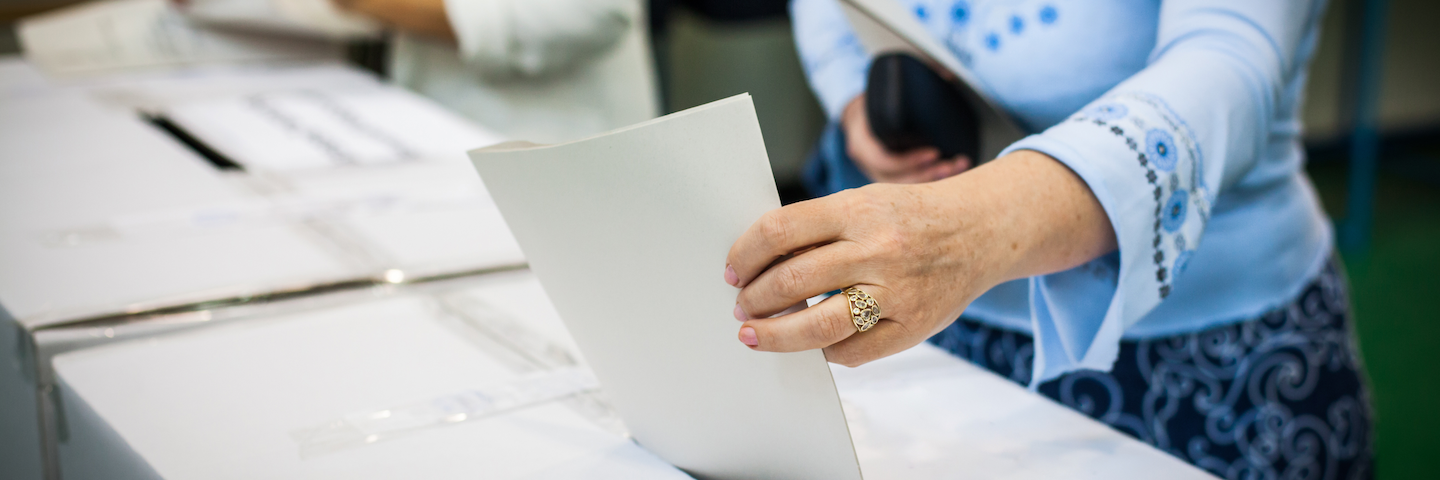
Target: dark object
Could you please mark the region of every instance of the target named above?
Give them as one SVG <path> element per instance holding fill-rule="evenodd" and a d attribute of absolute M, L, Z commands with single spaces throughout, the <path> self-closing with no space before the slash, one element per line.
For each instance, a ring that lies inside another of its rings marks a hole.
<path fill-rule="evenodd" d="M 215 150 L 163 115 L 142 114 L 142 118 L 148 123 L 164 132 L 200 156 L 217 169 L 244 172 L 243 166 Z"/>
<path fill-rule="evenodd" d="M 939 149 L 942 158 L 950 159 L 962 153 L 974 161 L 979 159 L 980 140 L 979 123 L 975 111 L 964 98 L 956 85 L 945 79 L 923 62 L 907 54 L 894 53 L 878 56 L 871 65 L 865 94 L 866 114 L 873 133 L 888 150 L 898 153 L 929 146 Z"/>

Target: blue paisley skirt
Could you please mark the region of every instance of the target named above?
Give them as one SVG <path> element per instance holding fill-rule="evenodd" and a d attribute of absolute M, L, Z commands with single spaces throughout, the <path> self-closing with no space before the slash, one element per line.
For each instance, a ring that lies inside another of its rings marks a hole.
<path fill-rule="evenodd" d="M 1253 319 L 1197 332 L 1169 337 L 1122 341 L 1118 360 L 1110 372 L 1076 371 L 1038 386 L 1042 394 L 1225 479 L 1367 479 L 1373 477 L 1371 409 L 1363 368 L 1350 326 L 1346 283 L 1338 260 L 1332 257 L 1323 272 L 1290 303 Z M 929 340 L 956 355 L 1023 385 L 1030 381 L 1034 349 L 1030 336 L 962 318 Z"/>

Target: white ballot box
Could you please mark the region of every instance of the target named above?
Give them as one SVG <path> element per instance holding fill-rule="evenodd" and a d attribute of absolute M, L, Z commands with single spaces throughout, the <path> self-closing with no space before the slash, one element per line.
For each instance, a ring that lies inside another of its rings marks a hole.
<path fill-rule="evenodd" d="M 322 64 L 306 66 L 225 66 L 195 67 L 182 72 L 155 72 L 108 75 L 104 77 L 50 82 L 57 88 L 77 91 L 109 109 L 127 112 L 162 127 L 173 136 L 183 136 L 186 145 L 224 170 L 227 179 L 266 198 L 268 204 L 239 206 L 225 214 L 238 218 L 268 217 L 304 223 L 335 241 L 346 254 L 377 272 L 400 271 L 408 277 L 451 274 L 524 263 L 524 258 L 495 206 L 469 166 L 465 151 L 499 142 L 502 138 L 416 94 L 383 83 L 367 73 L 339 65 Z"/>
<path fill-rule="evenodd" d="M 382 84 L 368 75 L 341 66 L 213 66 L 180 71 L 133 73 L 64 80 L 48 78 L 23 61 L 13 58 L 0 60 L 0 161 L 0 265 L 0 308 L 4 309 L 0 355 L 6 367 L 0 373 L 0 437 L 16 447 L 0 449 L 0 464 L 22 466 L 17 478 L 38 478 L 43 449 L 53 464 L 54 432 L 43 426 L 50 403 L 48 356 L 67 347 L 44 343 L 34 334 L 42 329 L 225 303 L 335 289 L 518 268 L 524 259 L 461 153 L 468 146 L 484 145 L 488 136 L 423 100 Z M 300 95 L 316 91 L 349 93 L 361 99 L 360 116 L 396 114 L 386 120 L 424 129 L 418 143 L 451 146 L 450 159 L 422 148 L 431 155 L 369 165 L 240 171 L 220 167 L 188 138 L 154 119 L 173 105 L 204 105 L 247 96 Z M 111 341 L 102 335 L 89 343 Z"/>
<path fill-rule="evenodd" d="M 308 300 L 277 313 L 251 314 L 198 329 L 122 342 L 60 355 L 55 360 L 67 436 L 61 444 L 62 474 L 68 479 L 293 478 L 686 478 L 620 436 L 610 409 L 583 393 L 595 388 L 562 323 L 533 275 L 523 271 L 402 288 L 397 294 L 368 299 L 352 291 L 327 301 Z M 1205 472 L 925 343 L 908 351 L 857 368 L 831 367 L 865 479 L 1210 479 Z M 518 391 L 532 396 L 501 412 L 489 407 L 514 398 Z M 73 337 L 93 336 L 82 328 L 45 333 Z M 117 337 L 136 325 L 120 325 Z"/>
<path fill-rule="evenodd" d="M 263 200 L 226 180 L 194 155 L 134 117 L 98 108 L 79 95 L 63 92 L 10 95 L 0 102 L 0 185 L 0 290 L 0 306 L 8 313 L 0 325 L 8 340 L 0 344 L 0 356 L 9 367 L 0 372 L 5 426 L 37 423 L 36 386 L 44 391 L 44 366 L 33 359 L 42 346 L 31 342 L 32 331 L 85 320 L 219 299 L 237 299 L 269 292 L 302 289 L 324 284 L 339 284 L 373 275 L 326 246 L 315 233 L 291 223 L 234 221 L 211 213 Z M 0 450 L 5 465 L 33 465 L 39 462 L 31 447 Z M 35 429 L 26 429 L 4 437 L 36 445 Z"/>
<path fill-rule="evenodd" d="M 55 358 L 66 436 L 60 444 L 61 472 L 65 479 L 391 479 L 395 478 L 588 479 L 671 479 L 690 478 L 605 426 L 606 409 L 586 395 L 596 388 L 590 373 L 562 354 L 563 347 L 546 348 L 559 322 L 527 272 L 464 281 L 464 290 L 447 294 L 408 293 L 328 305 L 308 305 L 288 312 L 226 321 L 206 327 L 66 353 Z M 533 342 L 523 345 L 509 343 L 524 337 Z"/>

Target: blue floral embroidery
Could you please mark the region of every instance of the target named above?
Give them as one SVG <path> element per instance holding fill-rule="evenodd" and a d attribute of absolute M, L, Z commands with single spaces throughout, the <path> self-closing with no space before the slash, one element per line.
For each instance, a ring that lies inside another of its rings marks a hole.
<path fill-rule="evenodd" d="M 1175 190 L 1165 203 L 1162 218 L 1162 226 L 1169 232 L 1175 232 L 1183 225 L 1187 214 L 1188 204 L 1188 194 L 1186 190 Z"/>
<path fill-rule="evenodd" d="M 1054 6 L 1048 5 L 1044 5 L 1039 12 L 1039 19 L 1041 23 L 1048 25 L 1053 24 L 1058 18 L 1058 11 Z"/>
<path fill-rule="evenodd" d="M 1011 17 L 1010 22 L 1010 29 L 1013 34 L 1019 34 L 1023 31 L 1024 27 L 1024 23 L 1022 19 L 1017 15 Z"/>
<path fill-rule="evenodd" d="M 915 14 L 919 19 L 924 20 L 928 20 L 928 12 L 927 8 L 923 5 L 917 5 L 915 8 Z"/>
<path fill-rule="evenodd" d="M 1194 250 L 1185 250 L 1180 253 L 1175 260 L 1172 270 L 1173 271 L 1173 275 L 1178 276 L 1184 272 L 1188 266 L 1188 264 L 1193 255 Z"/>
<path fill-rule="evenodd" d="M 1146 153 L 1157 169 L 1168 172 L 1173 171 L 1178 160 L 1178 155 L 1173 138 L 1168 132 L 1160 129 L 1150 129 L 1146 135 Z"/>
<path fill-rule="evenodd" d="M 965 24 L 968 20 L 969 7 L 967 3 L 963 1 L 959 1 L 953 5 L 952 14 L 952 19 L 955 24 Z"/>
<path fill-rule="evenodd" d="M 998 50 L 1000 44 L 1000 40 L 998 35 L 992 32 L 993 33 L 988 33 L 985 37 L 985 42 L 986 46 L 989 50 L 994 51 Z"/>
<path fill-rule="evenodd" d="M 1113 121 L 1124 117 L 1129 113 L 1126 105 L 1115 103 L 1092 106 L 1089 110 L 1084 114 L 1104 121 Z"/>

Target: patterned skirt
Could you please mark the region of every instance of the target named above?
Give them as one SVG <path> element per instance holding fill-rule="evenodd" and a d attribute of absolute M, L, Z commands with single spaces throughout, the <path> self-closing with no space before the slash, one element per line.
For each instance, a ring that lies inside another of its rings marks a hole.
<path fill-rule="evenodd" d="M 1198 332 L 1162 338 L 1122 341 L 1118 361 L 1110 372 L 1077 371 L 1040 385 L 1040 393 L 1225 479 L 1364 479 L 1373 478 L 1371 411 L 1363 368 L 1350 327 L 1347 288 L 1339 261 L 1333 257 L 1321 274 L 1290 303 L 1253 319 Z M 1034 349 L 1032 339 L 1027 334 L 1004 330 L 962 318 L 929 341 L 963 358 L 1023 385 L 1030 381 Z"/>

